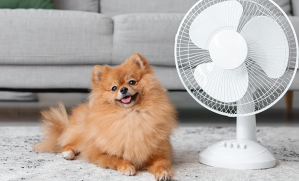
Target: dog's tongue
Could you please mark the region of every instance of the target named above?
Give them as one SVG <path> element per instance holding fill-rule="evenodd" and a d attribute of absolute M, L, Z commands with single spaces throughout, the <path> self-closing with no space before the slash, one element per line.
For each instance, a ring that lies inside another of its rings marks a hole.
<path fill-rule="evenodd" d="M 126 97 L 122 99 L 122 102 L 125 103 L 129 103 L 131 100 L 131 96 L 127 97 Z"/>

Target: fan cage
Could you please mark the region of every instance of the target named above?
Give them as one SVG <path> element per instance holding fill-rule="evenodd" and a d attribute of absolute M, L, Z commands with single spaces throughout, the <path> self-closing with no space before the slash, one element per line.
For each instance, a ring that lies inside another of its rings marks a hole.
<path fill-rule="evenodd" d="M 230 0 L 201 0 L 193 6 L 185 16 L 177 32 L 175 46 L 175 55 L 177 71 L 183 84 L 188 92 L 195 100 L 208 109 L 219 114 L 231 117 L 242 116 L 247 116 L 259 113 L 269 108 L 283 97 L 290 86 L 295 76 L 297 69 L 298 50 L 297 39 L 294 29 L 289 19 L 282 9 L 272 1 L 266 0 L 235 0 L 243 6 L 243 11 L 237 31 L 239 34 L 247 22 L 253 18 L 259 16 L 265 16 L 270 17 L 277 22 L 285 33 L 289 46 L 289 58 L 285 72 L 280 78 L 274 79 L 269 78 L 261 68 L 254 61 L 249 55 L 245 61 L 249 76 L 249 87 L 247 93 L 253 96 L 251 99 L 245 99 L 241 102 L 223 102 L 213 98 L 202 89 L 194 78 L 194 69 L 200 64 L 210 62 L 212 61 L 208 51 L 197 47 L 191 40 L 189 36 L 189 28 L 196 17 L 204 10 L 215 4 Z M 254 111 L 250 111 L 250 112 L 240 109 L 240 106 L 251 106 L 254 105 Z"/>

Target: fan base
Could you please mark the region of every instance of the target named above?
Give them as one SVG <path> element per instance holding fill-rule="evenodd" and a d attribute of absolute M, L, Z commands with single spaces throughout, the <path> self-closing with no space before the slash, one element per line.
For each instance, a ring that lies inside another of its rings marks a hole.
<path fill-rule="evenodd" d="M 247 139 L 232 139 L 228 140 L 224 140 L 216 143 L 212 145 L 203 151 L 199 155 L 199 162 L 208 165 L 216 167 L 228 168 L 233 169 L 257 169 L 270 168 L 276 166 L 276 159 L 272 153 L 268 149 L 262 145 L 254 141 Z"/>

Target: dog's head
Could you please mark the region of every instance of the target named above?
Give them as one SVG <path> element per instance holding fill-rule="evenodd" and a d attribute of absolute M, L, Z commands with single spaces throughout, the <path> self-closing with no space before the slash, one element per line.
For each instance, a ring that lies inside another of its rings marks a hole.
<path fill-rule="evenodd" d="M 134 53 L 133 55 L 122 64 L 114 68 L 110 68 L 108 65 L 102 66 L 98 65 L 94 67 L 92 74 L 93 89 L 92 91 L 101 95 L 101 99 L 106 103 L 123 107 L 132 107 L 140 103 L 146 84 L 146 80 L 144 80 L 144 75 L 153 73 L 152 67 L 148 63 L 146 59 L 138 53 Z M 94 102 L 98 100 L 93 100 Z"/>

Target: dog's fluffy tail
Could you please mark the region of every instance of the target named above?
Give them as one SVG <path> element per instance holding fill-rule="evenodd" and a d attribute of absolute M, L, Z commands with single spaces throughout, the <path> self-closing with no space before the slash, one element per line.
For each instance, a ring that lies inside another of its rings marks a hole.
<path fill-rule="evenodd" d="M 63 103 L 59 102 L 59 107 L 52 107 L 47 111 L 43 111 L 41 112 L 42 116 L 42 121 L 44 124 L 42 130 L 43 135 L 44 133 L 44 137 L 42 141 L 34 146 L 35 151 L 40 152 L 61 152 L 61 148 L 58 144 L 58 142 L 59 138 L 62 134 L 68 127 L 70 123 L 68 117 L 68 115 L 64 106 Z"/>

